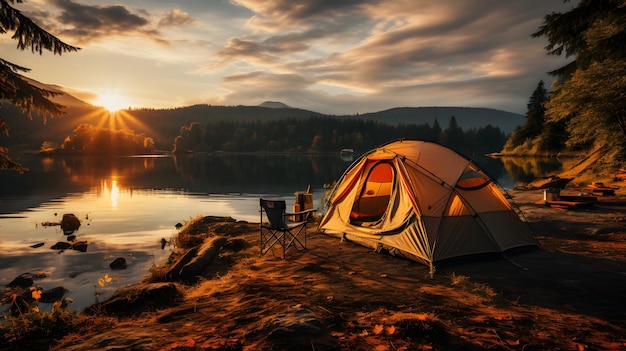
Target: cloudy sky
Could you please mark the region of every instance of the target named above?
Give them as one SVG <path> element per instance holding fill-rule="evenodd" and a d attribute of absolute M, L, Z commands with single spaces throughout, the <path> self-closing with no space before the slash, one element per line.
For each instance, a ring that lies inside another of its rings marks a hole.
<path fill-rule="evenodd" d="M 69 44 L 81 47 L 81 51 L 60 56 L 46 52 L 42 55 L 18 51 L 10 33 L 0 36 L 1 58 L 33 70 L 26 75 L 41 82 L 68 87 L 85 100 L 97 104 L 100 98 L 118 99 L 126 107 L 177 107 L 200 103 L 219 105 L 257 105 L 265 101 L 280 101 L 292 106 L 330 114 L 348 114 L 378 111 L 401 106 L 451 106 L 488 107 L 524 114 L 529 97 L 541 78 L 549 86 L 552 79 L 544 73 L 564 64 L 566 59 L 545 54 L 546 39 L 529 36 L 542 24 L 543 16 L 552 12 L 566 12 L 577 3 L 558 0 L 447 0 L 184 0 L 118 0 L 114 2 L 91 0 L 28 0 L 14 6 L 42 27 Z"/>

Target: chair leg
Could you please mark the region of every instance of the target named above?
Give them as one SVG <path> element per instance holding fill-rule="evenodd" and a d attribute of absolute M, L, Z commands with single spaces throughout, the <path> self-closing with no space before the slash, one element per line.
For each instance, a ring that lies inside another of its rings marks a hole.
<path fill-rule="evenodd" d="M 285 259 L 286 255 L 287 244 L 286 246 L 287 235 L 284 231 L 282 235 L 283 241 L 282 245 L 283 247 L 283 259 Z"/>
<path fill-rule="evenodd" d="M 306 226 L 299 228 L 299 230 L 294 234 L 293 232 L 289 231 L 288 232 L 290 236 L 290 240 L 288 244 L 287 242 L 287 247 L 292 246 L 294 246 L 299 249 L 297 250 L 306 249 Z M 303 242 L 298 238 L 301 233 L 302 233 L 303 237 Z"/>
<path fill-rule="evenodd" d="M 266 254 L 270 249 L 273 251 L 275 245 L 280 244 L 283 248 L 283 257 L 284 259 L 285 232 L 274 231 L 263 227 L 260 232 L 260 256 Z M 263 228 L 268 234 L 264 236 L 264 232 Z"/>

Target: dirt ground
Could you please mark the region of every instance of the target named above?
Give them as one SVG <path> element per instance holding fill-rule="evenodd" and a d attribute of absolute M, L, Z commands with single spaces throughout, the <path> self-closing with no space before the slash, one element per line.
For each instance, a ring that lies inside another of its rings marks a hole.
<path fill-rule="evenodd" d="M 439 268 L 432 279 L 426 267 L 414 262 L 384 254 L 316 232 L 316 225 L 310 225 L 306 251 L 288 250 L 286 259 L 281 259 L 278 251 L 259 257 L 258 224 L 229 223 L 207 228 L 211 235 L 226 235 L 233 245 L 224 246 L 197 284 L 177 286 L 184 296 L 148 312 L 126 317 L 101 315 L 86 320 L 81 327 L 54 346 L 55 350 L 474 350 L 626 350 L 626 196 L 600 198 L 593 208 L 570 210 L 551 208 L 537 202 L 543 199 L 542 190 L 510 192 L 523 211 L 541 244 L 540 250 L 489 260 L 460 262 Z"/>

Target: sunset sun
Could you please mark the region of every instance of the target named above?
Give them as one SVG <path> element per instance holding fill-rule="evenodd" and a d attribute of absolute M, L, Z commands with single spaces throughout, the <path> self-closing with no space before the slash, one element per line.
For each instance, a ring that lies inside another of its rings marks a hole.
<path fill-rule="evenodd" d="M 123 96 L 115 93 L 107 93 L 99 95 L 99 96 L 96 102 L 97 105 L 101 106 L 106 109 L 110 112 L 116 112 L 120 110 L 128 107 L 128 103 L 127 99 Z"/>

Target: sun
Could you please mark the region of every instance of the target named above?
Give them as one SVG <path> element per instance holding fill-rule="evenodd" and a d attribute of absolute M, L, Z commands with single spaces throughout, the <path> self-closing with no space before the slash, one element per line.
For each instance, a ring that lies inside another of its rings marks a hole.
<path fill-rule="evenodd" d="M 97 99 L 96 104 L 106 109 L 110 112 L 116 112 L 129 106 L 126 97 L 118 94 L 108 92 L 110 93 L 100 94 Z"/>

